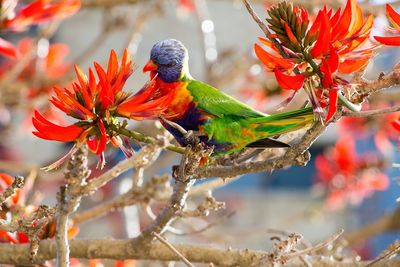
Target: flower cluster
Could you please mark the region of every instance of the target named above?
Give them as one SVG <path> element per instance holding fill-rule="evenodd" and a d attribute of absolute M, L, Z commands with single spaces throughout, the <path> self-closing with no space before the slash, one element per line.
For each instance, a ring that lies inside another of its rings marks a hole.
<path fill-rule="evenodd" d="M 1 1 L 0 12 L 1 10 L 0 23 L 0 30 L 22 31 L 26 29 L 29 26 L 57 19 L 63 19 L 74 14 L 79 10 L 81 5 L 80 0 L 73 0 L 59 1 L 53 4 L 51 0 L 36 0 L 29 4 L 17 10 L 16 11 L 18 0 L 8 0 L 4 1 Z M 20 54 L 17 48 L 11 43 L 1 38 L 0 39 L 0 54 L 7 57 L 16 58 L 20 57 Z"/>
<path fill-rule="evenodd" d="M 66 88 L 54 87 L 55 95 L 50 101 L 53 105 L 69 116 L 80 121 L 67 126 L 56 125 L 48 120 L 37 111 L 32 120 L 36 130 L 32 133 L 43 139 L 63 142 L 76 141 L 77 145 L 70 153 L 85 141 L 91 151 L 100 156 L 101 166 L 104 166 L 104 151 L 108 141 L 121 148 L 128 158 L 132 153 L 130 145 L 122 140 L 118 131 L 123 126 L 116 117 L 121 117 L 139 120 L 146 118 L 157 118 L 160 112 L 167 108 L 173 96 L 171 93 L 163 94 L 156 92 L 157 88 L 151 82 L 134 95 L 123 90 L 124 84 L 133 72 L 133 66 L 130 54 L 126 49 L 120 65 L 113 49 L 110 54 L 107 70 L 103 69 L 100 64 L 94 62 L 94 70 L 89 67 L 89 76 L 85 75 L 79 67 L 75 66 L 77 81 Z M 96 80 L 95 71 L 99 80 Z"/>
<path fill-rule="evenodd" d="M 51 91 L 51 83 L 42 83 L 38 81 L 42 76 L 49 80 L 57 79 L 63 77 L 70 69 L 70 65 L 64 61 L 69 52 L 69 48 L 67 45 L 59 43 L 50 44 L 46 41 L 44 39 L 40 44 L 41 55 L 33 58 L 26 64 L 18 76 L 16 81 L 27 81 L 29 87 L 26 96 L 29 100 L 40 95 L 47 94 Z M 22 38 L 15 48 L 18 54 L 22 57 L 28 56 L 28 54 L 35 48 L 33 39 L 28 38 Z M 18 58 L 12 58 L 7 60 L 6 60 L 0 64 L 0 77 L 6 76 L 9 70 L 18 64 L 19 60 Z"/>
<path fill-rule="evenodd" d="M 323 106 L 329 106 L 325 121 L 329 121 L 335 113 L 337 108 L 338 98 L 347 106 L 352 109 L 358 109 L 358 107 L 349 102 L 343 95 L 352 86 L 338 74 L 351 74 L 365 67 L 373 55 L 373 51 L 376 46 L 368 42 L 373 24 L 373 16 L 363 17 L 361 10 L 355 0 L 348 0 L 343 12 L 340 8 L 335 12 L 325 7 L 319 11 L 314 21 L 311 23 L 308 12 L 303 8 L 284 2 L 272 7 L 268 10 L 269 18 L 267 19 L 269 28 L 273 31 L 267 38 L 260 38 L 261 43 L 268 47 L 269 51 L 255 43 L 255 52 L 258 57 L 270 71 L 274 72 L 277 81 L 283 89 L 292 90 L 298 90 L 303 87 L 308 95 L 316 113 L 321 115 Z"/>
<path fill-rule="evenodd" d="M 317 174 L 317 184 L 321 186 L 325 189 L 327 195 L 326 200 L 328 207 L 335 209 L 343 207 L 347 203 L 358 204 L 366 197 L 372 194 L 372 192 L 385 190 L 389 185 L 389 179 L 382 171 L 384 168 L 385 162 L 375 154 L 371 154 L 359 155 L 356 153 L 354 140 L 350 138 L 343 138 L 338 140 L 335 146 L 324 154 L 317 157 L 315 163 Z"/>
<path fill-rule="evenodd" d="M 380 116 L 368 117 L 344 117 L 338 122 L 337 126 L 341 136 L 347 136 L 348 138 L 359 139 L 366 138 L 370 137 L 372 132 L 375 145 L 382 153 L 386 153 L 391 151 L 392 145 L 392 141 L 398 137 L 398 130 L 400 130 L 400 127 L 396 128 L 396 124 L 398 123 L 398 113 L 388 113 Z"/>

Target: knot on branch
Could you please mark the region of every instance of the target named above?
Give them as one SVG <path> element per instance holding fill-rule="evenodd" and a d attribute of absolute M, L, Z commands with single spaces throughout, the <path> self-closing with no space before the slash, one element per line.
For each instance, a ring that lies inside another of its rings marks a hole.
<path fill-rule="evenodd" d="M 86 145 L 81 145 L 77 150 L 71 157 L 68 162 L 67 167 L 67 171 L 65 174 L 65 178 L 68 186 L 73 187 L 82 186 L 86 184 L 86 178 L 90 175 L 90 171 L 88 168 L 88 150 Z"/>
<path fill-rule="evenodd" d="M 207 216 L 209 215 L 211 210 L 216 211 L 220 210 L 221 209 L 225 209 L 225 202 L 220 202 L 215 199 L 212 195 L 211 189 L 206 192 L 206 195 L 201 204 L 199 204 L 197 208 L 191 211 L 182 211 L 180 215 L 180 216 L 185 217 L 200 217 Z"/>
<path fill-rule="evenodd" d="M 279 242 L 274 244 L 269 253 L 267 258 L 264 261 L 265 266 L 283 266 L 289 260 L 286 256 L 296 250 L 296 247 L 302 239 L 303 238 L 301 235 L 294 233 L 290 234 L 289 234 L 287 238 L 282 240 L 278 237 L 274 237 L 274 239 L 278 240 Z"/>
<path fill-rule="evenodd" d="M 188 180 L 188 177 L 192 176 L 200 165 L 205 165 L 213 151 L 214 147 L 205 147 L 201 142 L 193 147 L 189 146 L 186 147 L 185 153 L 183 155 L 179 166 L 173 166 L 172 173 L 174 178 L 180 181 L 184 181 Z"/>
<path fill-rule="evenodd" d="M 0 194 L 0 211 L 1 209 L 1 205 L 4 203 L 11 197 L 15 194 L 17 190 L 22 188 L 24 186 L 25 182 L 25 181 L 24 177 L 20 176 L 15 176 L 15 178 L 13 182 L 4 192 Z"/>
<path fill-rule="evenodd" d="M 171 195 L 172 191 L 172 189 L 170 183 L 170 177 L 167 175 L 163 175 L 161 176 L 154 176 L 143 186 L 144 187 L 139 189 L 140 191 L 145 192 L 146 200 L 153 198 L 156 200 L 163 200 L 167 198 Z"/>
<path fill-rule="evenodd" d="M 311 155 L 309 151 L 308 150 L 306 151 L 295 158 L 295 164 L 299 166 L 306 166 L 310 159 L 311 159 Z"/>

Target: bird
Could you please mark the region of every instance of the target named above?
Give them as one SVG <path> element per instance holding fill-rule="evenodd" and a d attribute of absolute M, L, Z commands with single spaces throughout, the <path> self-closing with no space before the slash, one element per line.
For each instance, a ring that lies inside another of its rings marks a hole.
<path fill-rule="evenodd" d="M 143 73 L 150 72 L 150 78 L 156 88 L 155 95 L 173 93 L 172 100 L 166 109 L 159 116 L 161 124 L 172 134 L 179 144 L 183 146 L 192 145 L 193 139 L 187 137 L 187 133 L 195 133 L 198 141 L 208 147 L 213 147 L 213 155 L 220 155 L 229 154 L 240 151 L 247 147 L 255 148 L 288 147 L 290 145 L 272 138 L 290 132 L 307 127 L 314 122 L 315 118 L 312 108 L 304 108 L 292 111 L 269 115 L 256 110 L 216 88 L 193 78 L 189 71 L 189 53 L 185 46 L 179 41 L 175 39 L 168 39 L 155 43 L 150 52 L 150 58 L 143 68 Z"/>

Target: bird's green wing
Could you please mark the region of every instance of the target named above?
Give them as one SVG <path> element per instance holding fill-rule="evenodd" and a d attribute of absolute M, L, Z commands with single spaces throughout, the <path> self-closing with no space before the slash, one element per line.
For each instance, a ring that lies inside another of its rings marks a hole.
<path fill-rule="evenodd" d="M 217 89 L 211 86 L 196 80 L 190 80 L 187 85 L 187 89 L 193 97 L 199 108 L 218 117 L 230 116 L 234 116 L 248 118 L 252 118 L 263 117 L 268 115 L 255 110 L 249 106 L 232 97 Z"/>

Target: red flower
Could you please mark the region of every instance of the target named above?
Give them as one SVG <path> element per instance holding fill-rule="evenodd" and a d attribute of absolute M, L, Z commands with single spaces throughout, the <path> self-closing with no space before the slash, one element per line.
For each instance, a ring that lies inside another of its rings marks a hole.
<path fill-rule="evenodd" d="M 310 27 L 309 16 L 305 9 L 285 3 L 281 3 L 268 9 L 269 18 L 267 20 L 271 30 L 275 32 L 268 36 L 269 40 L 261 39 L 259 40 L 271 49 L 271 54 L 255 44 L 255 53 L 270 71 L 273 71 L 280 86 L 284 89 L 298 90 L 303 86 L 307 93 L 316 112 L 321 112 L 321 103 L 325 102 L 325 98 L 329 99 L 329 106 L 325 121 L 328 122 L 336 112 L 339 94 L 349 86 L 343 78 L 337 77 L 338 73 L 350 74 L 366 66 L 371 58 L 374 46 L 366 46 L 373 24 L 373 15 L 364 19 L 360 8 L 354 0 L 348 0 L 343 12 L 339 9 L 335 12 L 326 8 L 321 9 Z M 317 98 L 316 90 L 322 89 L 323 93 Z M 348 107 L 354 108 L 349 102 L 342 100 Z"/>
<path fill-rule="evenodd" d="M 276 79 L 278 83 L 282 89 L 291 90 L 296 90 L 300 89 L 303 85 L 305 77 L 303 74 L 295 75 L 289 75 L 284 72 L 291 72 L 296 64 L 294 59 L 287 59 L 275 53 L 275 55 L 268 52 L 262 48 L 257 43 L 254 46 L 255 53 L 260 60 L 269 70 L 274 72 Z M 271 42 L 264 38 L 259 38 L 262 43 L 272 48 L 274 47 Z"/>
<path fill-rule="evenodd" d="M 27 27 L 31 25 L 40 23 L 45 22 L 56 19 L 63 19 L 76 13 L 80 8 L 81 4 L 80 0 L 71 0 L 59 1 L 55 3 L 51 3 L 51 0 L 36 0 L 17 11 L 13 18 L 8 18 L 2 21 L 0 27 L 16 31 L 22 31 Z"/>
<path fill-rule="evenodd" d="M 182 8 L 184 10 L 188 12 L 192 12 L 196 10 L 196 7 L 194 3 L 193 4 L 193 0 L 178 0 L 178 8 Z"/>
<path fill-rule="evenodd" d="M 78 82 L 73 82 L 69 89 L 56 87 L 54 89 L 56 95 L 50 100 L 55 106 L 69 116 L 79 120 L 77 123 L 66 126 L 57 125 L 49 121 L 36 111 L 32 120 L 36 131 L 32 133 L 43 139 L 65 142 L 76 141 L 79 145 L 85 141 L 91 151 L 101 156 L 101 161 L 104 157 L 103 153 L 108 141 L 120 146 L 127 156 L 131 155 L 131 148 L 125 148 L 124 143 L 120 138 L 117 129 L 122 127 L 116 117 L 122 117 L 138 119 L 151 118 L 157 118 L 158 114 L 167 107 L 173 96 L 173 94 L 161 95 L 155 91 L 155 87 L 150 85 L 150 90 L 142 90 L 133 96 L 129 93 L 122 91 L 125 83 L 133 71 L 132 62 L 130 54 L 125 50 L 122 60 L 120 65 L 119 65 L 116 53 L 112 50 L 110 54 L 107 71 L 104 70 L 98 63 L 94 62 L 94 67 L 99 81 L 97 82 L 93 70 L 89 67 L 89 78 L 75 65 L 75 69 Z"/>
<path fill-rule="evenodd" d="M 315 163 L 319 185 L 325 188 L 326 192 L 326 202 L 329 207 L 334 209 L 342 207 L 348 202 L 354 204 L 358 204 L 366 197 L 372 194 L 373 191 L 381 191 L 386 189 L 389 185 L 389 179 L 381 171 L 384 166 L 384 162 L 375 155 L 368 154 L 364 155 L 359 155 L 356 153 L 354 140 L 350 138 L 343 138 L 338 140 L 335 146 L 324 154 L 317 157 Z"/>
<path fill-rule="evenodd" d="M 20 57 L 20 54 L 18 50 L 12 43 L 7 41 L 2 38 L 0 38 L 0 55 L 6 56 L 6 57 L 15 59 L 16 58 Z"/>
<path fill-rule="evenodd" d="M 0 6 L 2 15 L 2 19 L 0 22 L 0 30 L 6 30 L 21 31 L 32 25 L 57 19 L 63 19 L 76 13 L 79 9 L 81 4 L 79 0 L 72 0 L 60 1 L 55 3 L 51 3 L 51 0 L 37 0 L 25 6 L 16 12 L 14 10 L 17 4 L 18 0 L 9 0 L 7 1 L 1 1 Z M 0 55 L 2 55 L 11 58 L 18 58 L 20 54 L 17 48 L 11 43 L 1 38 L 0 39 Z"/>
<path fill-rule="evenodd" d="M 398 137 L 398 131 L 400 131 L 400 127 L 397 131 L 394 126 L 398 123 L 398 119 L 399 113 L 395 112 L 393 113 L 384 114 L 382 115 L 369 118 L 361 117 L 344 117 L 338 122 L 339 130 L 341 136 L 349 136 L 349 138 L 354 138 L 358 139 L 366 137 L 373 135 L 374 142 L 376 147 L 384 154 L 390 152 L 392 148 L 392 144 L 391 140 L 396 140 Z M 378 106 L 372 107 L 373 108 L 385 108 L 385 106 L 379 105 Z M 371 108 L 367 103 L 366 109 L 371 109 Z"/>
<path fill-rule="evenodd" d="M 386 10 L 387 16 L 389 20 L 394 27 L 394 28 L 388 27 L 388 31 L 396 34 L 400 34 L 400 14 L 395 11 L 389 4 L 386 4 Z M 375 39 L 380 43 L 385 45 L 398 46 L 400 45 L 400 36 L 385 37 L 379 36 L 374 36 Z"/>
<path fill-rule="evenodd" d="M 47 79 L 56 79 L 65 75 L 70 69 L 71 65 L 63 61 L 69 52 L 68 45 L 56 43 L 54 45 L 44 41 L 38 44 L 41 46 L 41 55 L 33 58 L 25 66 L 18 77 L 18 81 L 26 81 L 26 84 L 35 84 L 35 85 L 28 88 L 27 97 L 32 98 L 45 94 L 47 95 L 50 92 L 53 85 L 47 83 L 43 84 L 36 82 L 37 83 L 32 83 L 33 80 L 37 80 L 44 76 Z M 15 47 L 18 58 L 5 60 L 0 66 L 0 76 L 7 75 L 8 70 L 14 67 L 19 61 L 20 57 L 23 57 L 30 53 L 35 47 L 32 39 L 28 38 L 23 38 L 18 43 L 17 47 Z"/>

